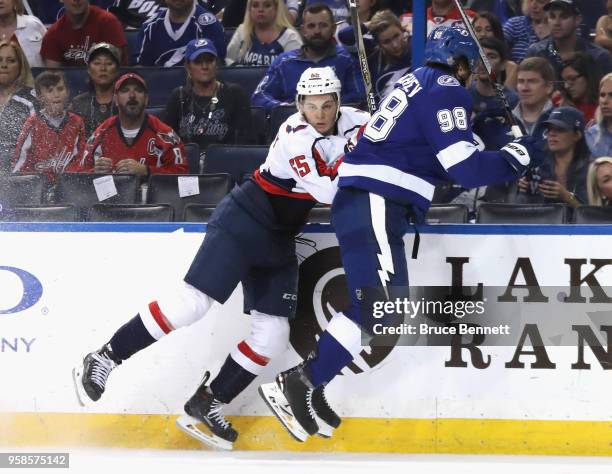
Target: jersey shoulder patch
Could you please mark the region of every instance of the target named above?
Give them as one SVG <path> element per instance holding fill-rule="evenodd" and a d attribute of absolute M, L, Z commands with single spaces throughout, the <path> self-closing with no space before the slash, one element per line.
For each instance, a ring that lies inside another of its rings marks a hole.
<path fill-rule="evenodd" d="M 217 20 L 215 15 L 209 12 L 205 12 L 198 16 L 197 21 L 201 26 L 206 26 L 215 23 Z"/>
<path fill-rule="evenodd" d="M 443 75 L 439 77 L 438 76 L 437 83 L 438 85 L 443 86 L 461 86 L 460 82 L 454 77 L 449 75 Z"/>

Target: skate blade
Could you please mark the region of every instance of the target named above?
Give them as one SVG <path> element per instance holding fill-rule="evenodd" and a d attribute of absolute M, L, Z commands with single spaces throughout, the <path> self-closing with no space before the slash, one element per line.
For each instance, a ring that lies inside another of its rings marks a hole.
<path fill-rule="evenodd" d="M 259 394 L 266 403 L 276 417 L 286 429 L 293 438 L 300 442 L 304 442 L 308 438 L 308 434 L 297 421 L 294 417 L 290 406 L 283 394 L 274 381 L 273 383 L 263 384 L 259 387 Z"/>
<path fill-rule="evenodd" d="M 315 415 L 317 423 L 319 427 L 319 431 L 315 434 L 323 438 L 330 438 L 333 436 L 334 428 L 326 423 L 321 419 L 317 416 Z"/>
<path fill-rule="evenodd" d="M 83 407 L 86 407 L 93 402 L 92 401 L 87 394 L 82 384 L 82 377 L 84 369 L 82 363 L 81 363 L 72 369 L 72 374 L 76 397 L 79 404 Z"/>
<path fill-rule="evenodd" d="M 223 439 L 213 434 L 209 434 L 202 431 L 197 427 L 204 424 L 197 419 L 187 415 L 182 415 L 177 418 L 176 423 L 177 427 L 185 433 L 203 443 L 215 448 L 226 450 L 233 450 L 233 443 Z"/>

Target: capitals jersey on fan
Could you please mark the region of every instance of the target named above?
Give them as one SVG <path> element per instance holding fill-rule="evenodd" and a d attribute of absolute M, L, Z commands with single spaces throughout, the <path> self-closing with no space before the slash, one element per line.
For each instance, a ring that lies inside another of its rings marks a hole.
<path fill-rule="evenodd" d="M 23 127 L 16 146 L 13 161 L 13 172 L 30 172 L 45 173 L 51 183 L 55 181 L 58 173 L 77 171 L 79 161 L 83 154 L 85 142 L 85 130 L 83 121 L 79 115 L 68 112 L 57 126 L 50 123 L 48 119 L 40 113 L 29 117 Z"/>
<path fill-rule="evenodd" d="M 306 122 L 301 113 L 297 113 L 288 118 L 281 126 L 264 163 L 254 174 L 253 178 L 265 192 L 271 195 L 271 201 L 279 220 L 289 225 L 293 224 L 299 227 L 303 224 L 310 209 L 318 202 L 330 205 L 337 190 L 337 170 L 344 156 L 355 144 L 363 127 L 369 119 L 369 113 L 350 107 L 341 107 L 339 118 L 333 135 L 323 136 L 315 128 Z"/>
<path fill-rule="evenodd" d="M 422 220 L 431 202 L 435 186 L 449 178 L 467 188 L 472 188 L 487 184 L 500 183 L 517 179 L 519 173 L 501 152 L 479 151 L 471 129 L 472 99 L 470 94 L 459 82 L 444 69 L 435 67 L 423 67 L 405 76 L 395 84 L 395 89 L 383 102 L 366 127 L 362 136 L 354 150 L 348 154 L 339 170 L 339 186 L 363 189 L 397 202 L 412 206 L 418 220 Z"/>
<path fill-rule="evenodd" d="M 143 24 L 138 35 L 139 52 L 137 58 L 138 65 L 145 66 L 156 66 L 171 67 L 183 64 L 186 45 L 193 39 L 205 38 L 212 41 L 216 49 L 220 60 L 225 59 L 226 49 L 223 25 L 218 21 L 213 13 L 206 10 L 194 2 L 194 8 L 188 20 L 182 24 L 173 24 L 170 20 L 168 10 L 164 8 L 152 19 Z"/>
<path fill-rule="evenodd" d="M 108 119 L 101 124 L 87 142 L 85 152 L 79 166 L 80 171 L 93 172 L 95 160 L 100 157 L 112 158 L 113 162 L 113 169 L 120 160 L 127 159 L 132 159 L 147 166 L 150 173 L 187 173 L 188 170 L 184 146 L 180 139 L 172 129 L 153 115 L 147 114 L 143 124 L 133 143 L 129 144 L 122 131 L 118 116 L 114 116 Z"/>
<path fill-rule="evenodd" d="M 446 26 L 450 27 L 455 25 L 462 26 L 463 22 L 460 12 L 455 6 L 446 16 L 435 16 L 433 13 L 433 8 L 429 7 L 427 10 L 427 35 L 436 28 L 440 26 Z M 412 36 L 413 22 L 413 13 L 408 13 L 401 15 L 400 20 L 403 28 Z M 466 14 L 472 19 L 476 16 L 476 12 L 470 9 L 466 9 Z"/>

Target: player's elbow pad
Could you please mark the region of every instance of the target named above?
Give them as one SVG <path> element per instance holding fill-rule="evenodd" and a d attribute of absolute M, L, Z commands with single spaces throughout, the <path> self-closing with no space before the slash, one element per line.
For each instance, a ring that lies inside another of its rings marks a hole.
<path fill-rule="evenodd" d="M 504 159 L 521 175 L 523 174 L 530 162 L 530 156 L 526 147 L 520 143 L 514 142 L 510 142 L 501 148 L 500 152 Z"/>

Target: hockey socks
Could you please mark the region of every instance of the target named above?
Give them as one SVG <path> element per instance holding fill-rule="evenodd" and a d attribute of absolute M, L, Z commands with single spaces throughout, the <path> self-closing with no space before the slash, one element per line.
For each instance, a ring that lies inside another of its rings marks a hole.
<path fill-rule="evenodd" d="M 313 386 L 318 387 L 328 383 L 356 356 L 361 352 L 361 330 L 352 320 L 348 318 L 342 313 L 337 313 L 331 320 L 326 329 L 322 334 L 317 344 L 317 353 L 314 359 L 310 360 L 307 364 L 311 372 Z"/>
<path fill-rule="evenodd" d="M 244 368 L 233 359 L 231 355 L 228 355 L 218 375 L 211 383 L 210 388 L 216 399 L 224 403 L 229 403 L 245 389 L 257 376 Z"/>
<path fill-rule="evenodd" d="M 139 314 L 138 314 L 116 331 L 110 341 L 110 345 L 114 354 L 123 361 L 154 343 L 156 340 L 145 327 Z"/>

